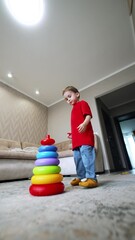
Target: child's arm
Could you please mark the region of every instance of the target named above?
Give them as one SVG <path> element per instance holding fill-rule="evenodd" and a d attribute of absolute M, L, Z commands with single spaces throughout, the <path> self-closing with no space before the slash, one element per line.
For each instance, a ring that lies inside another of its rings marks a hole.
<path fill-rule="evenodd" d="M 91 116 L 90 115 L 86 115 L 84 122 L 80 124 L 77 128 L 79 132 L 80 133 L 85 132 L 87 126 L 91 119 Z"/>

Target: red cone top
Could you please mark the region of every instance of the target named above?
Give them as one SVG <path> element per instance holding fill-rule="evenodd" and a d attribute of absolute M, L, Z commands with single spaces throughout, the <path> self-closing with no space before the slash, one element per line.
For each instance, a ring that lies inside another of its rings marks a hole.
<path fill-rule="evenodd" d="M 45 139 L 42 139 L 40 143 L 42 144 L 40 145 L 51 145 L 55 143 L 55 140 L 51 138 L 50 139 L 50 135 L 47 135 Z"/>

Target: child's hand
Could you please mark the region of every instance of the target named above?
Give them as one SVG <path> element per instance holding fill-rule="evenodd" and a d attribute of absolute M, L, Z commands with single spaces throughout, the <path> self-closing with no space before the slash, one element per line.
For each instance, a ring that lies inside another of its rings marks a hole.
<path fill-rule="evenodd" d="M 87 126 L 83 123 L 81 124 L 77 127 L 79 133 L 81 133 L 85 132 Z"/>
<path fill-rule="evenodd" d="M 72 133 L 68 132 L 67 135 L 68 138 L 71 139 L 72 139 Z"/>

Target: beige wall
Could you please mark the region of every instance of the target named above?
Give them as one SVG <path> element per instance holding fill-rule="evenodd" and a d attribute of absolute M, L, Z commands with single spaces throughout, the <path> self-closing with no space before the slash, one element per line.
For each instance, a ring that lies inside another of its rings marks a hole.
<path fill-rule="evenodd" d="M 113 76 L 107 78 L 97 84 L 92 86 L 87 89 L 82 91 L 81 94 L 81 98 L 86 100 L 90 104 L 93 114 L 92 124 L 93 124 L 94 131 L 97 132 L 100 137 L 102 146 L 105 169 L 107 170 L 110 169 L 109 166 L 105 147 L 100 124 L 97 109 L 95 98 L 119 88 L 132 82 L 135 81 L 135 65 L 132 66 L 118 73 Z M 67 139 L 66 133 L 71 130 L 70 129 L 70 114 L 71 108 L 66 102 L 62 101 L 49 108 L 48 113 L 48 131 L 55 139 L 58 142 L 62 141 Z"/>
<path fill-rule="evenodd" d="M 0 82 L 0 138 L 13 139 L 13 140 L 26 141 L 34 143 L 40 143 L 40 140 L 46 135 L 47 131 L 47 124 L 48 112 L 47 107 L 46 107 L 13 89 Z"/>

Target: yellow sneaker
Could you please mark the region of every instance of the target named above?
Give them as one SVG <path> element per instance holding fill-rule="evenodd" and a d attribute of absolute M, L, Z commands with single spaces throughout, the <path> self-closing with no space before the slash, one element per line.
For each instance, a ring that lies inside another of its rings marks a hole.
<path fill-rule="evenodd" d="M 72 186 L 76 186 L 79 185 L 80 181 L 81 183 L 81 179 L 77 178 L 73 179 L 70 183 Z"/>
<path fill-rule="evenodd" d="M 80 186 L 88 188 L 94 188 L 98 186 L 98 184 L 97 180 L 92 179 L 88 179 L 84 181 L 80 181 L 79 183 L 79 187 Z"/>

